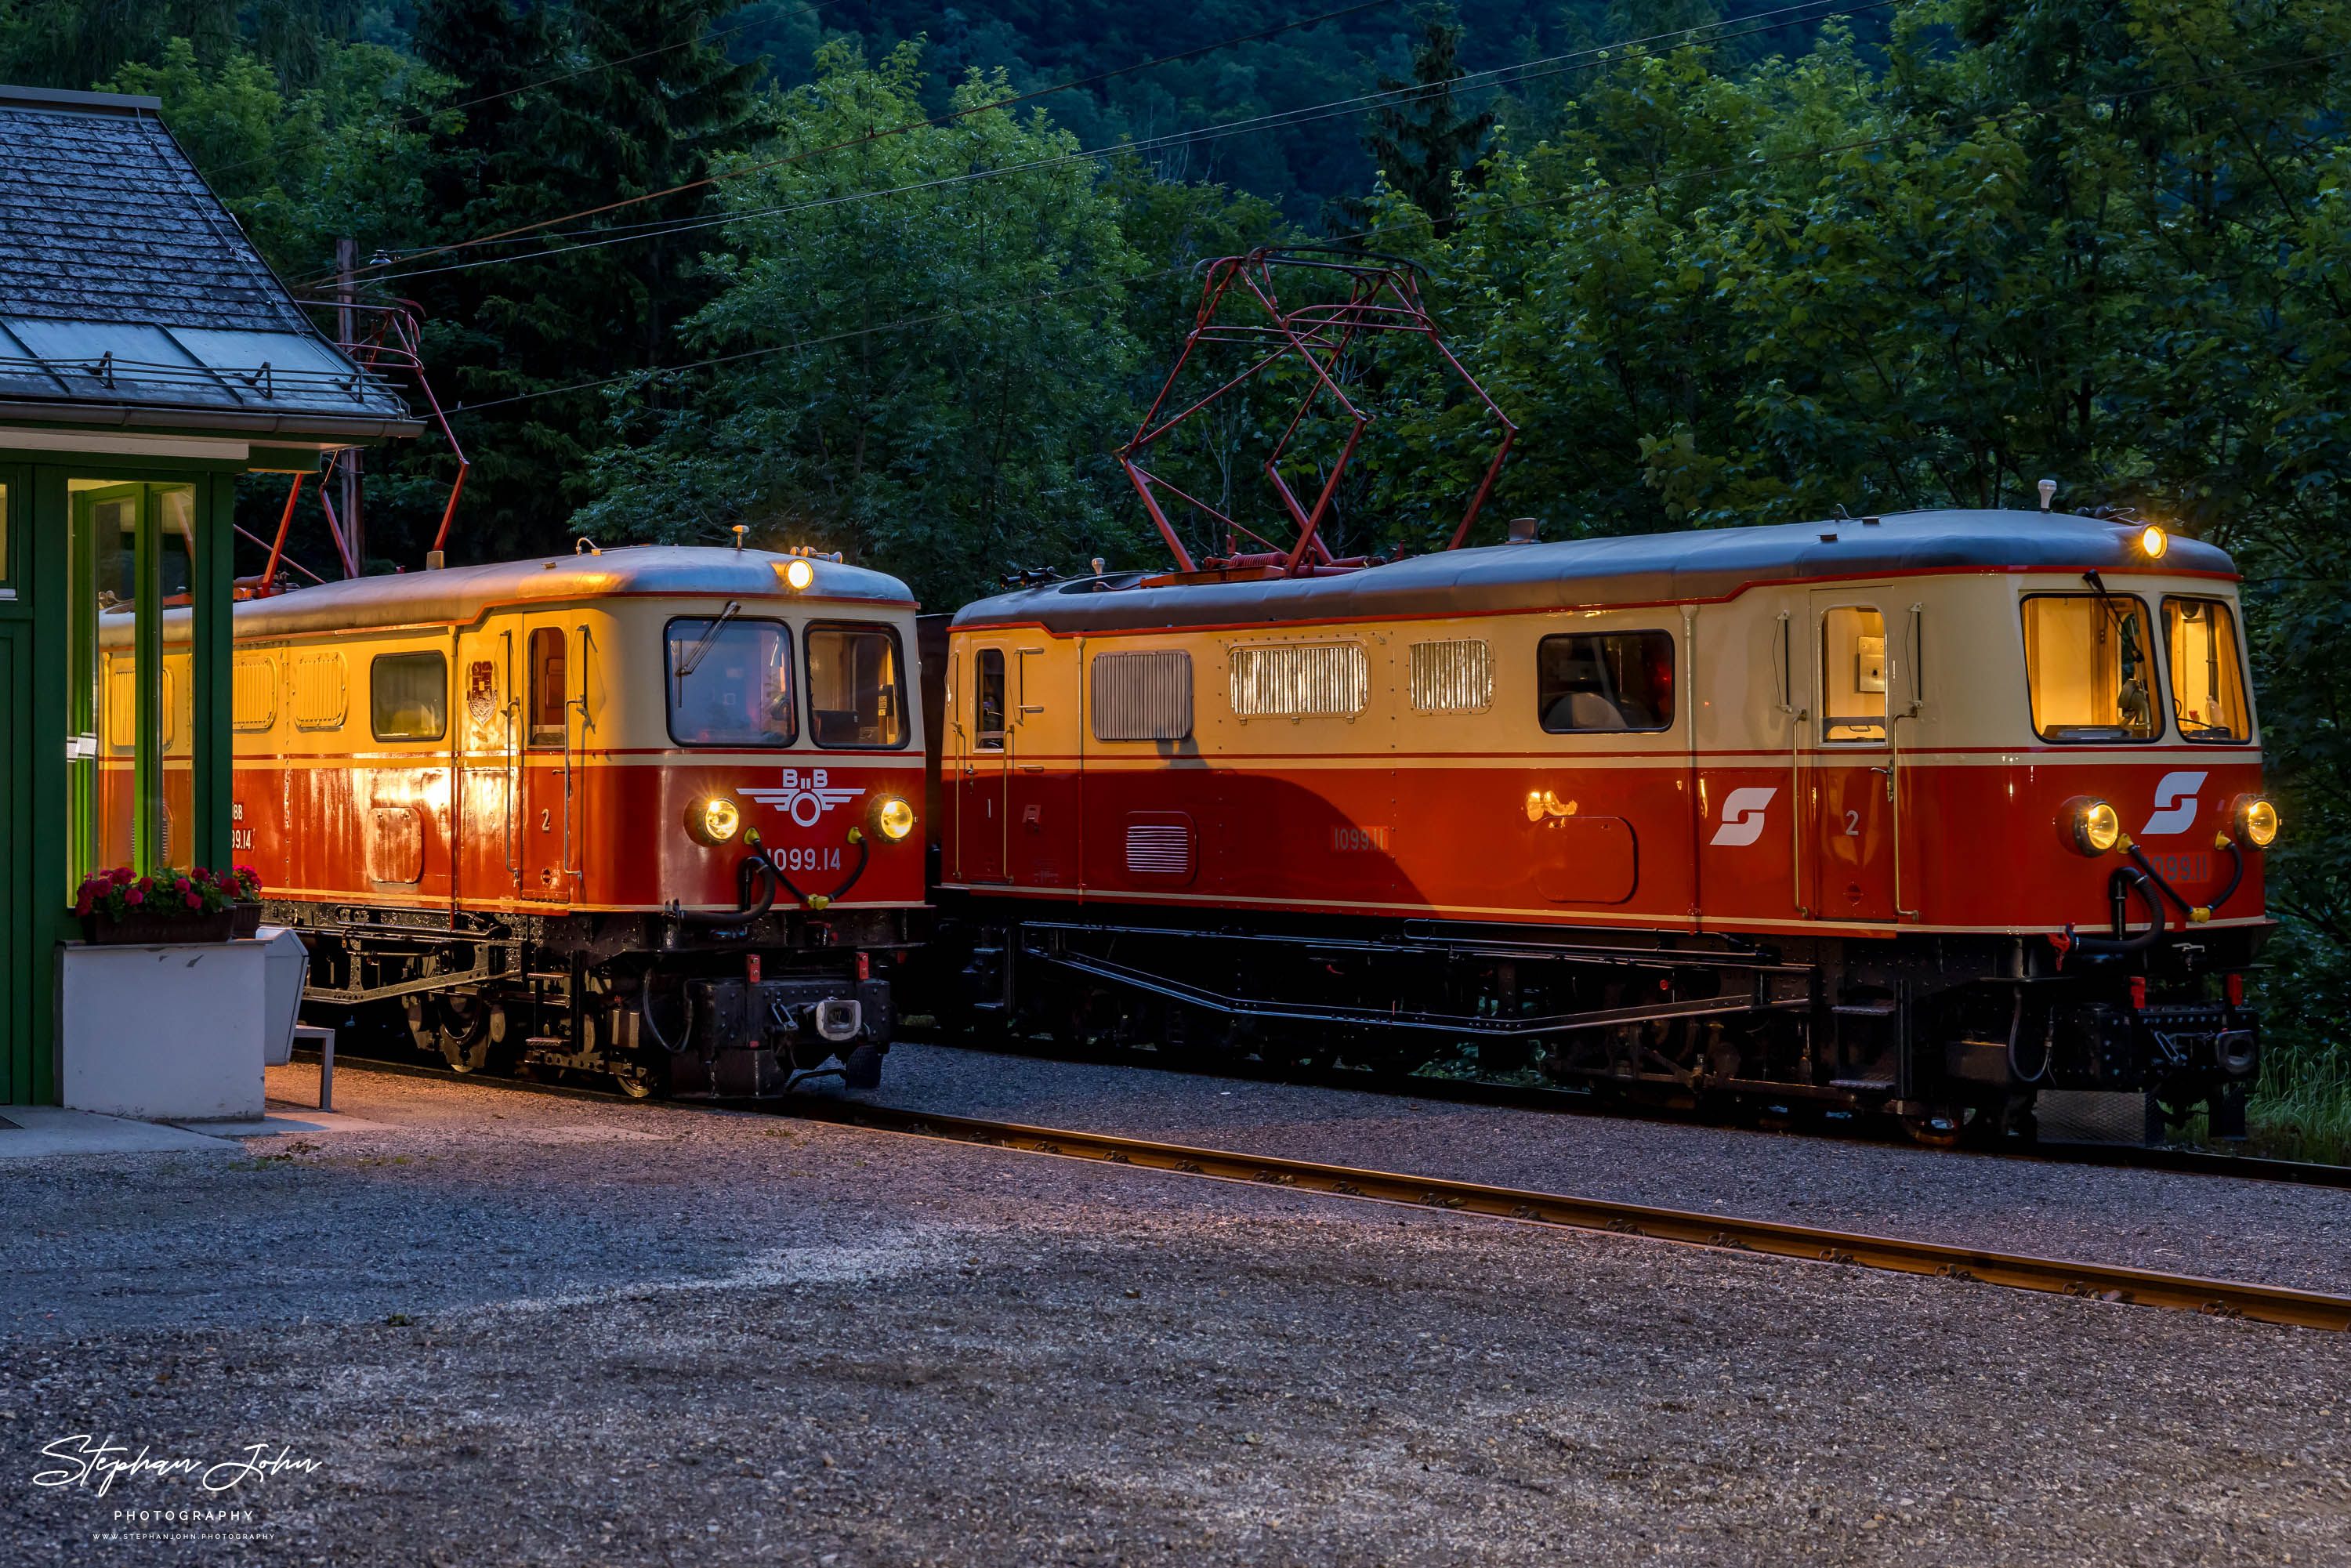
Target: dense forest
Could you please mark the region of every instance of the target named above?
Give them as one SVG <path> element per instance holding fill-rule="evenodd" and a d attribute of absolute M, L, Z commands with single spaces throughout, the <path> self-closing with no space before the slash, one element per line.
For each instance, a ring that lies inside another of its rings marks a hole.
<path fill-rule="evenodd" d="M 2351 996 L 2351 759 L 2334 693 L 2351 662 L 2346 371 L 2351 354 L 2351 0 L 1890 0 L 1885 5 L 1521 4 L 1150 7 L 1113 0 L 1035 0 L 983 16 L 920 4 L 698 0 L 0 0 L 0 78 L 158 93 L 170 124 L 290 284 L 327 286 L 337 237 L 358 240 L 368 297 L 415 302 L 433 377 L 476 465 L 451 553 L 459 559 L 621 540 L 753 538 L 845 549 L 950 605 L 1013 568 L 1158 559 L 1113 461 L 1188 319 L 1194 260 L 1272 240 L 1355 244 L 1417 259 L 1451 340 L 1526 432 L 1491 516 L 1536 515 L 1549 538 L 1948 506 L 2020 506 L 2052 475 L 2068 506 L 2123 507 L 2231 548 L 2245 570 L 2268 740 L 2293 824 L 2272 869 L 2283 972 L 2268 1002 L 2283 1039 L 2271 1104 L 2351 1081 L 2339 1020 Z M 1381 370 L 1382 417 L 1343 512 L 1350 547 L 1421 548 L 1468 482 L 1471 411 L 1409 357 Z M 437 436 L 373 458 L 367 505 L 376 569 L 418 560 L 452 468 Z M 1244 411 L 1178 456 L 1236 502 L 1233 456 L 1264 435 Z M 307 516 L 306 559 L 330 559 Z"/>

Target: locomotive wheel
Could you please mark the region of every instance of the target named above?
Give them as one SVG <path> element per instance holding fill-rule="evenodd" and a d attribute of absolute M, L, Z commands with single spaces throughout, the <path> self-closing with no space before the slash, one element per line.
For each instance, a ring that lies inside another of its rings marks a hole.
<path fill-rule="evenodd" d="M 659 1072 L 662 1065 L 651 1061 L 641 1052 L 613 1051 L 608 1053 L 606 1059 L 609 1072 L 618 1089 L 632 1099 L 642 1100 L 652 1097 L 660 1086 Z"/>
<path fill-rule="evenodd" d="M 495 1007 L 478 998 L 453 993 L 437 998 L 437 1043 L 443 1058 L 452 1071 L 463 1074 L 480 1071 L 490 1063 L 498 1033 Z"/>
<path fill-rule="evenodd" d="M 1965 1131 L 1963 1113 L 1953 1110 L 1937 1110 L 1924 1114 L 1902 1116 L 1901 1121 L 1905 1133 L 1915 1142 L 1928 1148 L 1949 1149 L 1958 1146 Z"/>

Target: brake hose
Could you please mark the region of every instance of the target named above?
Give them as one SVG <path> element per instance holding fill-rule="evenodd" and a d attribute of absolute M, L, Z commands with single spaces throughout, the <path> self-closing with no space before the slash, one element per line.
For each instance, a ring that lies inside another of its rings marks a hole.
<path fill-rule="evenodd" d="M 2070 922 L 2065 927 L 2060 952 L 2078 951 L 2092 956 L 2117 956 L 2142 952 L 2155 946 L 2166 934 L 2164 907 L 2149 886 L 2150 878 L 2131 867 L 2116 867 L 2111 879 L 2126 879 L 2136 889 L 2148 911 L 2151 925 L 2147 931 L 2126 938 L 2105 938 L 2076 936 Z"/>

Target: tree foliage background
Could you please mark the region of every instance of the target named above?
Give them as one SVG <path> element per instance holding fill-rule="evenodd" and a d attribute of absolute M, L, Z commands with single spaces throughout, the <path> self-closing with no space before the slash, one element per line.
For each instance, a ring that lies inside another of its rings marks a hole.
<path fill-rule="evenodd" d="M 363 12 L 353 0 L 0 0 L 0 78 L 158 93 L 171 125 L 290 282 L 320 283 L 340 235 L 388 259 L 372 287 L 423 308 L 434 372 L 477 465 L 456 545 L 461 557 L 561 549 L 575 529 L 608 539 L 756 538 L 843 549 L 951 604 L 1011 567 L 1157 558 L 1113 462 L 1189 319 L 1193 262 L 1272 238 L 1325 238 L 1418 259 L 1453 343 L 1526 432 L 1489 516 L 1537 515 L 1550 538 L 1950 506 L 2026 507 L 2045 475 L 2067 505 L 2124 507 L 2231 549 L 2243 570 L 2266 737 L 2291 823 L 2270 871 L 2287 984 L 2268 988 L 2280 1036 L 2340 1056 L 2351 967 L 2351 748 L 2339 709 L 2351 659 L 2346 382 L 2351 325 L 2351 0 L 1896 0 L 1849 9 L 1501 0 L 1362 12 L 1019 105 L 1021 93 L 1278 25 L 1261 7 L 1080 0 L 982 14 L 893 0 L 836 15 L 778 0 L 413 0 Z M 1473 411 L 1427 365 L 1399 360 L 1374 385 L 1384 410 L 1344 516 L 1353 549 L 1426 549 L 1481 461 Z M 425 440 L 371 473 L 371 528 L 387 559 L 415 560 L 452 469 L 445 445 Z M 1217 495 L 1246 489 L 1270 408 L 1244 402 L 1179 456 Z"/>

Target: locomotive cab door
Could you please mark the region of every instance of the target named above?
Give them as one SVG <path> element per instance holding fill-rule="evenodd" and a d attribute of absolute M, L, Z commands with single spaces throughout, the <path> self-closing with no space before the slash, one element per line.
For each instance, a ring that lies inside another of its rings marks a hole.
<path fill-rule="evenodd" d="M 522 748 L 519 769 L 517 853 L 521 895 L 529 899 L 569 903 L 574 883 L 573 753 L 576 742 L 570 698 L 580 676 L 573 671 L 574 639 L 551 617 L 530 617 L 524 622 L 525 688 L 522 694 Z"/>
<path fill-rule="evenodd" d="M 956 791 L 956 837 L 959 875 L 972 882 L 992 883 L 1007 881 L 1008 786 L 1015 744 L 1010 721 L 1010 651 L 1002 645 L 983 645 L 972 649 L 968 686 L 959 696 L 958 728 L 965 737 Z"/>
<path fill-rule="evenodd" d="M 1043 647 L 1017 647 L 1011 650 L 1010 688 L 1013 700 L 1005 794 L 1006 826 L 1005 880 L 1027 886 L 1077 886 L 1077 783 L 1072 744 L 1063 742 L 1064 731 L 1077 721 L 1074 685 L 1079 664 L 1075 657 L 1058 659 Z"/>
<path fill-rule="evenodd" d="M 1868 590 L 1821 591 L 1812 595 L 1814 689 L 1810 725 L 1813 747 L 1803 781 L 1809 843 L 1803 902 L 1818 918 L 1889 924 L 1896 920 L 1894 877 L 1896 778 L 1889 731 L 1887 696 L 1895 672 L 1886 618 L 1875 594 Z"/>

